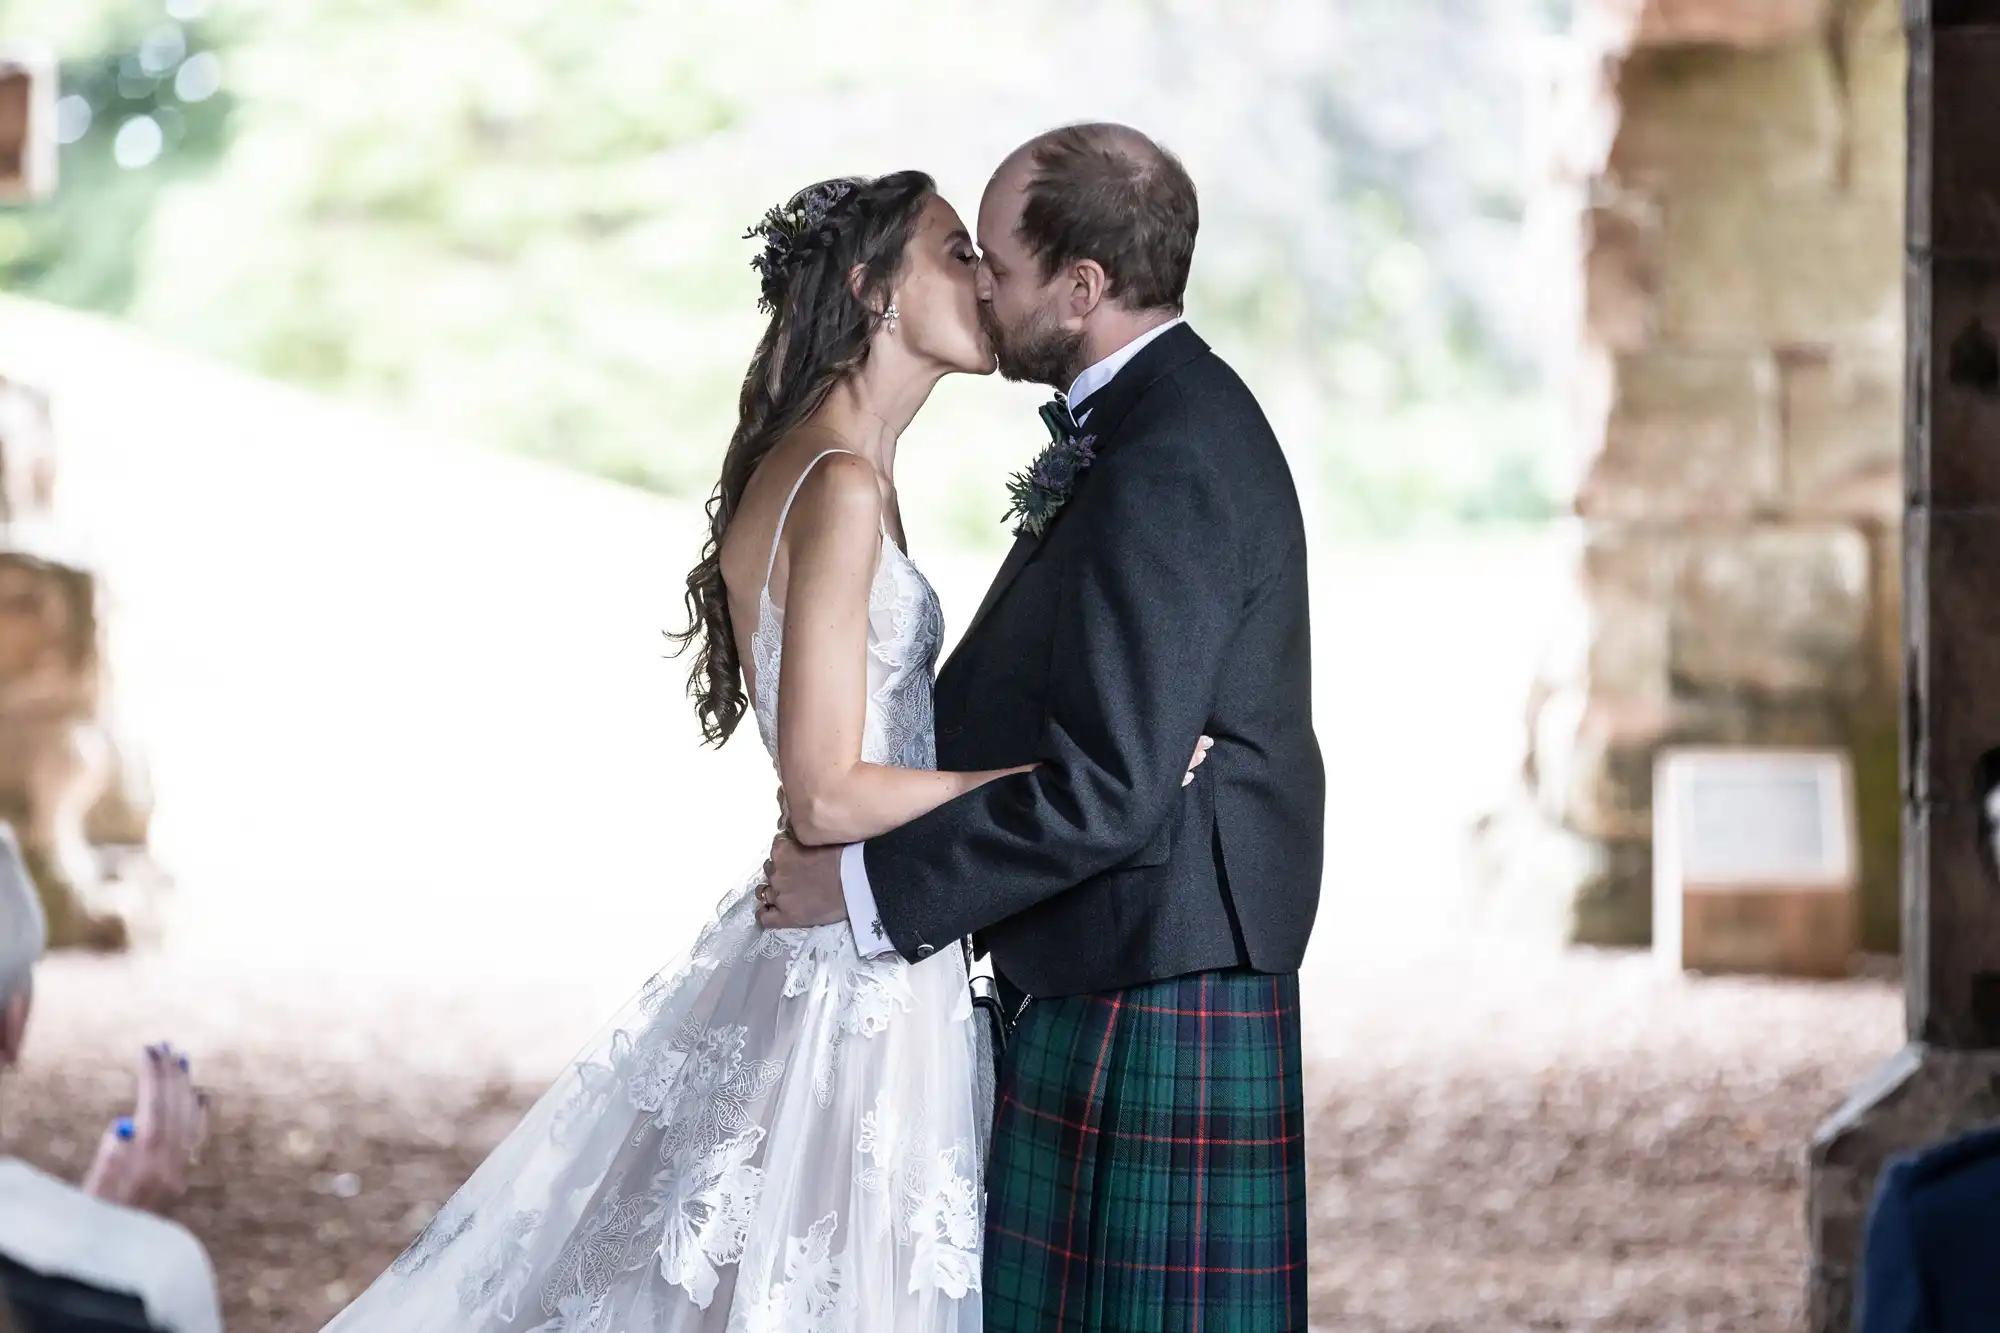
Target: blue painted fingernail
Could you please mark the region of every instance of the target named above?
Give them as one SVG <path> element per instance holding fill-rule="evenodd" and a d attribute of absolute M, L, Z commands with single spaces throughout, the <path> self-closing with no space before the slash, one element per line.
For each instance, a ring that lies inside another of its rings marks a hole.
<path fill-rule="evenodd" d="M 120 1117 L 115 1123 L 115 1134 L 120 1140 L 129 1141 L 135 1137 L 135 1126 L 133 1120 L 129 1117 Z"/>

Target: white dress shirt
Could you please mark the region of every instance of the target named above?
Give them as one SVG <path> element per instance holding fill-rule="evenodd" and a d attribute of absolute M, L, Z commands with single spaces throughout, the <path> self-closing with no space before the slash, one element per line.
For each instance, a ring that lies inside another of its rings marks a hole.
<path fill-rule="evenodd" d="M 843 895 L 859 953 L 865 957 L 879 957 L 896 951 L 883 928 L 866 871 L 862 842 L 843 846 L 839 864 Z M 1078 374 L 1065 399 L 1078 426 L 1084 425 L 1089 415 L 1084 402 L 1113 379 L 1144 348 L 1171 329 L 1186 322 L 1183 317 L 1177 317 L 1142 334 Z"/>

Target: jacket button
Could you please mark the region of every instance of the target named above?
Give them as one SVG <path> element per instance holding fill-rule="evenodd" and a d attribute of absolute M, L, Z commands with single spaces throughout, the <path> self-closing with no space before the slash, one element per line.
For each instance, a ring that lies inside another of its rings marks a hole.
<path fill-rule="evenodd" d="M 927 944 L 920 944 L 915 952 L 916 958 L 920 961 L 932 956 L 935 951 L 933 947 Z"/>

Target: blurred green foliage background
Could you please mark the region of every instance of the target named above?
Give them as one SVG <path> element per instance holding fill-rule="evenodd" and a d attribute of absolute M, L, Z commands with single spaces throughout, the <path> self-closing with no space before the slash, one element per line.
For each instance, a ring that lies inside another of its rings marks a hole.
<path fill-rule="evenodd" d="M 0 36 L 49 40 L 62 56 L 62 186 L 51 204 L 0 211 L 0 283 L 9 291 L 126 318 L 174 342 L 280 379 L 380 403 L 431 426 L 673 494 L 700 495 L 711 480 L 757 320 L 744 226 L 770 202 L 824 175 L 920 166 L 969 217 L 991 164 L 1017 141 L 1054 123 L 1107 116 L 1141 124 L 1184 155 L 1203 190 L 1204 227 L 1189 315 L 1261 392 L 1315 492 L 1317 522 L 1335 537 L 1396 537 L 1549 518 L 1561 489 L 1561 424 L 1537 372 L 1548 298 L 1523 256 L 1523 225 L 1538 165 L 1530 128 L 1539 49 L 1565 17 L 1553 0 L 1012 0 L 1007 6 L 884 0 L 3 0 Z M 944 464 L 916 469 L 929 508 L 969 542 L 999 542 L 997 477 L 1038 443 L 1026 390 L 983 383 L 943 390 L 917 432 Z"/>

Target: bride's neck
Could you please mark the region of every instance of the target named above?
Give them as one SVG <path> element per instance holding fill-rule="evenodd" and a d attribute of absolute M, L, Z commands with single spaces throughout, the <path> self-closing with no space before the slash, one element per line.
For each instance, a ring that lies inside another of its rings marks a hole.
<path fill-rule="evenodd" d="M 895 358 L 876 356 L 867 367 L 838 385 L 814 414 L 811 421 L 841 438 L 853 449 L 867 458 L 885 477 L 893 478 L 895 455 L 900 436 L 921 409 L 939 377 L 889 363 Z"/>

